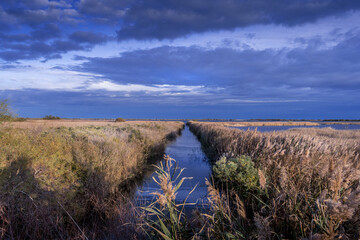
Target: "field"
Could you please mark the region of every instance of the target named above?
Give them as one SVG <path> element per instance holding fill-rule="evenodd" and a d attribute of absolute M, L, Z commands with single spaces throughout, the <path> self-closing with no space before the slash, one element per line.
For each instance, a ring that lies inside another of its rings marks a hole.
<path fill-rule="evenodd" d="M 135 122 L 113 123 L 106 121 L 98 121 L 92 122 L 56 120 L 4 123 L 0 128 L 0 239 L 98 239 L 116 237 L 118 233 L 123 237 L 134 234 L 134 228 L 121 227 L 125 222 L 129 224 L 135 220 L 123 220 L 131 214 L 127 195 L 131 194 L 131 188 L 143 174 L 144 169 L 162 156 L 166 143 L 175 138 L 183 127 L 183 123 L 177 122 Z"/>
<path fill-rule="evenodd" d="M 340 131 L 329 129 L 296 129 L 289 131 L 266 133 L 225 128 L 223 124 L 190 122 L 190 129 L 197 135 L 212 163 L 216 187 L 221 190 L 223 201 L 233 214 L 221 222 L 228 222 L 231 227 L 227 228 L 228 233 L 233 235 L 238 234 L 252 238 L 263 239 L 359 239 L 360 171 L 360 131 Z"/>
<path fill-rule="evenodd" d="M 263 122 L 257 121 L 255 122 L 219 122 L 217 123 L 218 125 L 221 124 L 224 126 L 235 126 L 239 127 L 254 126 L 317 126 L 321 124 L 314 122 L 309 122 L 303 121 L 299 122 L 291 121 L 265 121 Z"/>
<path fill-rule="evenodd" d="M 177 193 L 183 183 L 180 168 L 176 174 L 176 161 L 169 156 L 161 161 L 167 143 L 179 136 L 184 123 L 171 121 L 138 121 L 118 122 L 103 120 L 28 120 L 23 122 L 4 122 L 0 128 L 0 237 L 6 239 L 226 239 L 358 239 L 360 226 L 360 130 L 336 130 L 329 128 L 295 128 L 287 131 L 262 133 L 229 128 L 225 123 L 189 121 L 188 126 L 200 142 L 209 160 L 212 172 L 211 178 L 206 180 L 207 190 L 207 205 L 187 209 L 187 205 L 176 202 Z M 133 200 L 135 190 L 152 164 L 157 164 L 155 177 L 160 189 L 153 192 L 154 202 L 135 206 Z"/>
<path fill-rule="evenodd" d="M 322 122 L 322 124 L 329 125 L 333 125 L 337 124 L 344 125 L 351 125 L 349 124 L 354 125 L 360 125 L 360 122 L 358 121 L 347 121 L 345 122 L 339 121 L 335 122 Z"/>

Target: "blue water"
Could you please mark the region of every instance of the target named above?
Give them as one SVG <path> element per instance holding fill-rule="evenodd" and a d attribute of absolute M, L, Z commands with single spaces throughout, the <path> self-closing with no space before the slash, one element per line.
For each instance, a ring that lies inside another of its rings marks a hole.
<path fill-rule="evenodd" d="M 251 126 L 241 127 L 229 127 L 243 130 L 253 130 L 258 129 L 256 130 L 260 132 L 264 132 L 281 131 L 286 130 L 294 128 L 327 128 L 329 127 L 338 130 L 355 130 L 360 129 L 360 125 L 353 124 L 349 125 L 335 124 L 328 125 L 322 124 L 323 125 L 313 126 L 259 126 L 255 127 Z"/>
<path fill-rule="evenodd" d="M 205 183 L 205 178 L 209 178 L 211 171 L 206 157 L 201 148 L 201 144 L 197 139 L 194 134 L 192 134 L 187 125 L 181 135 L 173 142 L 168 145 L 164 153 L 176 160 L 177 166 L 179 168 L 184 168 L 184 169 L 179 180 L 183 177 L 192 177 L 192 179 L 185 180 L 177 193 L 176 202 L 183 202 L 188 196 L 187 203 L 197 203 L 197 205 L 206 202 L 207 189 Z M 152 201 L 155 197 L 150 193 L 157 191 L 161 191 L 158 185 L 153 181 L 152 177 L 156 176 L 156 173 L 154 173 L 146 179 L 146 180 L 138 190 L 137 192 L 137 196 L 144 201 Z M 196 186 L 196 189 L 189 195 L 190 191 Z"/>

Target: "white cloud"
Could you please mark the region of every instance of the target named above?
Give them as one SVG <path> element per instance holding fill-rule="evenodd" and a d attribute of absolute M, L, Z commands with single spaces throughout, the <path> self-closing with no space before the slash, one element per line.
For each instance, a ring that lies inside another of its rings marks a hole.
<path fill-rule="evenodd" d="M 64 90 L 75 91 L 79 88 L 83 87 L 86 83 L 92 76 L 87 74 L 71 71 L 62 70 L 54 69 L 28 67 L 26 68 L 20 68 L 6 69 L 1 71 L 0 76 L 0 90 L 13 90 L 30 89 L 53 90 Z"/>
<path fill-rule="evenodd" d="M 119 84 L 111 82 L 107 80 L 102 80 L 104 81 L 94 82 L 85 88 L 88 90 L 104 90 L 109 91 L 132 92 L 144 92 L 148 94 L 157 93 L 172 93 L 177 92 L 182 94 L 187 93 L 195 94 L 206 89 L 204 86 L 196 86 L 174 85 L 170 85 L 166 84 L 162 85 L 154 85 L 150 86 L 139 84 Z"/>
<path fill-rule="evenodd" d="M 96 91 L 98 90 L 112 92 L 124 92 L 129 98 L 131 92 L 142 92 L 150 95 L 154 94 L 169 95 L 181 95 L 188 94 L 192 95 L 199 94 L 210 90 L 203 86 L 172 85 L 166 84 L 158 85 L 126 84 L 118 84 L 106 79 L 101 79 L 102 75 L 90 74 L 67 70 L 36 67 L 30 67 L 19 67 L 2 70 L 0 76 L 0 90 L 12 90 L 35 89 L 40 90 L 63 91 L 81 92 L 82 91 Z"/>

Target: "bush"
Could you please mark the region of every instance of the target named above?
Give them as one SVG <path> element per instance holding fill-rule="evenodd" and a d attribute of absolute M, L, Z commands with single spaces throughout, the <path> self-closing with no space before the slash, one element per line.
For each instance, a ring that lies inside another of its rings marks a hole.
<path fill-rule="evenodd" d="M 46 116 L 42 118 L 45 120 L 60 120 L 61 118 L 57 116 L 50 115 L 46 115 Z"/>
<path fill-rule="evenodd" d="M 123 118 L 117 118 L 116 117 L 115 122 L 125 122 L 125 119 Z"/>
<path fill-rule="evenodd" d="M 213 169 L 214 177 L 223 183 L 226 183 L 229 188 L 237 191 L 243 196 L 249 195 L 247 194 L 261 191 L 259 183 L 259 178 L 258 169 L 255 168 L 253 162 L 250 157 L 246 156 L 239 156 L 241 157 L 227 159 L 226 157 L 222 157 L 221 159 L 217 161 Z"/>
<path fill-rule="evenodd" d="M 13 116 L 13 115 L 8 105 L 7 100 L 4 100 L 0 101 L 0 122 L 3 121 L 8 121 L 12 120 Z"/>
<path fill-rule="evenodd" d="M 16 122 L 24 122 L 28 119 L 26 118 L 21 117 L 20 117 L 13 118 L 13 121 Z"/>

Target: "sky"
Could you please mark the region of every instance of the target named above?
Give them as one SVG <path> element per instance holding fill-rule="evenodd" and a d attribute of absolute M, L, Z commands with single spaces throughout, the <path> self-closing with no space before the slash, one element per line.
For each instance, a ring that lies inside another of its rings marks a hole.
<path fill-rule="evenodd" d="M 308 119 L 360 119 L 360 0 L 133 0 L 0 0 L 0 99 L 8 99 L 15 112 L 21 117 L 42 117 L 49 114 L 69 118 L 184 118 L 225 118 L 240 119 L 263 118 Z"/>

